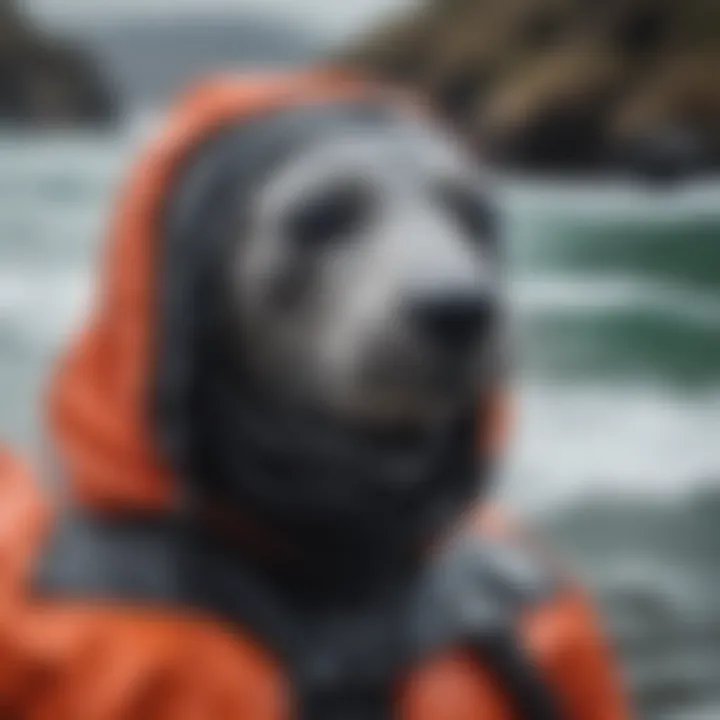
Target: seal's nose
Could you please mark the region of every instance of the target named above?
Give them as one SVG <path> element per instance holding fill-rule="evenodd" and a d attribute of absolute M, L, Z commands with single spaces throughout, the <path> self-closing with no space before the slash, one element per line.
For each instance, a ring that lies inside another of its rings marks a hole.
<path fill-rule="evenodd" d="M 462 353 L 467 351 L 485 338 L 489 332 L 497 313 L 496 301 L 487 290 L 480 288 L 438 292 L 437 291 L 420 296 L 413 301 L 411 312 L 416 325 L 427 339 L 453 353 Z"/>

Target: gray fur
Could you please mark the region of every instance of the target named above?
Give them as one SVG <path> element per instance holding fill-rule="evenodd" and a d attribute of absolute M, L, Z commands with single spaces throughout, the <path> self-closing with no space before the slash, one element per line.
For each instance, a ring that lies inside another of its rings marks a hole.
<path fill-rule="evenodd" d="M 456 382 L 428 381 L 437 374 L 445 350 L 419 332 L 407 312 L 415 299 L 427 294 L 482 289 L 499 298 L 502 291 L 497 258 L 485 238 L 472 238 L 432 193 L 445 183 L 466 187 L 479 195 L 490 191 L 465 153 L 436 128 L 419 124 L 403 128 L 375 127 L 314 143 L 277 169 L 252 195 L 249 219 L 232 265 L 238 324 L 252 372 L 288 396 L 352 421 L 423 425 L 439 422 L 491 380 L 500 338 L 497 331 L 473 344 L 447 373 L 456 375 Z M 334 188 L 355 183 L 371 198 L 371 212 L 350 235 L 320 247 L 298 248 L 287 233 L 286 220 L 296 208 Z M 291 295 L 285 304 L 277 299 L 284 291 Z"/>

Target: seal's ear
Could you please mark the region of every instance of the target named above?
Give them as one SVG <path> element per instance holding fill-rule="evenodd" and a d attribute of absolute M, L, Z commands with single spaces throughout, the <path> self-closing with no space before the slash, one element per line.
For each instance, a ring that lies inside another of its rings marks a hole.
<path fill-rule="evenodd" d="M 499 387 L 490 392 L 482 407 L 480 420 L 478 424 L 479 432 L 478 442 L 480 452 L 487 457 L 495 459 L 500 457 L 506 449 L 515 420 L 514 403 L 511 395 L 505 387 Z"/>

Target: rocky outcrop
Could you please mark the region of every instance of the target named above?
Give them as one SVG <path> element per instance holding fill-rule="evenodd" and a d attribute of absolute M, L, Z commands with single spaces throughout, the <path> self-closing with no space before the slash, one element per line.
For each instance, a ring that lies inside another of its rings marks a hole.
<path fill-rule="evenodd" d="M 5 0 L 0 6 L 0 123 L 34 127 L 53 127 L 83 124 L 106 124 L 115 117 L 115 104 L 113 96 L 92 59 L 69 42 L 40 34 L 21 13 L 16 3 Z"/>
<path fill-rule="evenodd" d="M 503 166 L 542 171 L 639 170 L 655 177 L 720 170 L 720 3 L 712 0 L 449 0 L 430 0 L 417 12 L 375 31 L 344 55 L 342 63 L 430 94 L 438 107 L 469 137 L 480 152 Z"/>

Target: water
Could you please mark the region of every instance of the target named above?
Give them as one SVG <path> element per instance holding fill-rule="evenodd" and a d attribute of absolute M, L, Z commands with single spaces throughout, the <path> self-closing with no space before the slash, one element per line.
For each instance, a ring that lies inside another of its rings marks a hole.
<path fill-rule="evenodd" d="M 503 197 L 513 242 L 510 253 L 519 353 L 519 432 L 507 470 L 503 493 L 519 512 L 531 512 L 547 527 L 557 546 L 598 594 L 643 718 L 697 720 L 720 717 L 720 533 L 715 529 L 720 519 L 720 222 L 720 184 L 711 183 L 671 194 L 652 195 L 628 186 L 553 186 L 507 181 Z M 136 128 L 113 136 L 0 137 L 0 437 L 32 451 L 40 441 L 38 399 L 56 348 L 82 320 L 91 294 L 91 275 L 111 196 L 143 133 Z"/>

